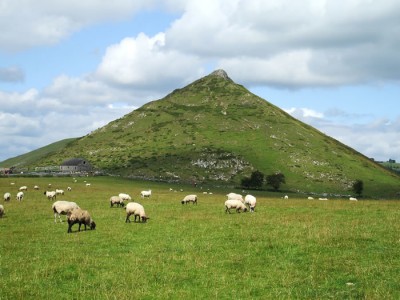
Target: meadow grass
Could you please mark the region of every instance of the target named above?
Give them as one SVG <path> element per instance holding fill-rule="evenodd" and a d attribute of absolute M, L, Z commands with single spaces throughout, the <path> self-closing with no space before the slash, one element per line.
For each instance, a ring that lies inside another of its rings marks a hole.
<path fill-rule="evenodd" d="M 211 188 L 212 194 L 202 194 L 205 189 L 108 177 L 80 178 L 74 183 L 71 177 L 49 178 L 0 178 L 0 193 L 11 192 L 13 199 L 4 204 L 6 213 L 0 221 L 0 299 L 229 299 L 396 299 L 400 298 L 399 217 L 399 202 L 366 200 L 355 202 L 344 200 L 321 201 L 290 197 L 288 201 L 256 191 L 257 205 L 255 213 L 226 214 L 223 205 L 227 193 L 235 190 Z M 77 224 L 73 228 L 73 233 L 67 234 L 67 222 L 55 224 L 50 201 L 42 194 L 49 183 L 65 190 L 65 195 L 58 198 L 77 202 L 82 208 L 89 210 L 97 225 L 96 230 L 77 232 Z M 146 223 L 125 223 L 125 211 L 121 208 L 109 208 L 109 197 L 122 192 L 129 193 L 135 201 L 142 203 L 150 220 Z M 199 205 L 181 205 L 180 200 L 188 193 L 197 193 Z M 29 188 L 21 204 L 15 200 L 17 188 L 26 184 Z M 140 199 L 140 190 L 152 189 L 152 198 Z M 36 184 L 40 186 L 39 192 L 31 188 Z M 91 183 L 90 187 L 85 186 L 84 180 Z M 71 186 L 73 191 L 67 192 L 67 186 Z"/>

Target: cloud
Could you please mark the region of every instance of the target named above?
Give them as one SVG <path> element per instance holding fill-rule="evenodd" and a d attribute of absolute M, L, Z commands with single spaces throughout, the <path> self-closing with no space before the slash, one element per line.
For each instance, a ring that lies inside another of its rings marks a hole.
<path fill-rule="evenodd" d="M 25 77 L 25 75 L 22 69 L 18 67 L 12 66 L 14 67 L 10 67 L 0 68 L 0 82 L 20 82 L 24 81 Z"/>

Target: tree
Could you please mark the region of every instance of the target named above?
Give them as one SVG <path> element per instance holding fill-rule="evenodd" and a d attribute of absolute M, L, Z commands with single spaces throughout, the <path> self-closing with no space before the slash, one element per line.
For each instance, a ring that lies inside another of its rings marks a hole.
<path fill-rule="evenodd" d="M 246 177 L 241 180 L 241 186 L 245 188 L 261 188 L 264 182 L 264 174 L 258 170 L 253 172 L 252 173 L 250 177 Z"/>
<path fill-rule="evenodd" d="M 275 191 L 279 190 L 280 186 L 282 183 L 286 183 L 284 174 L 280 173 L 277 173 L 269 175 L 266 177 L 266 181 L 267 185 L 271 185 L 274 189 Z"/>
<path fill-rule="evenodd" d="M 353 183 L 352 188 L 353 192 L 360 196 L 362 194 L 363 190 L 363 181 L 358 179 Z"/>

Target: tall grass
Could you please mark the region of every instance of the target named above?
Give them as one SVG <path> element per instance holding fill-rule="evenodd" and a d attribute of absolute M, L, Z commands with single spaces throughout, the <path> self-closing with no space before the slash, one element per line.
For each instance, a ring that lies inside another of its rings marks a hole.
<path fill-rule="evenodd" d="M 11 191 L 14 198 L 18 186 L 26 184 L 30 188 L 21 204 L 14 199 L 4 204 L 7 213 L 0 221 L 0 299 L 234 299 L 398 299 L 400 295 L 399 221 L 399 203 L 394 201 L 359 201 L 355 203 L 344 200 L 325 201 L 297 199 L 284 200 L 256 193 L 258 206 L 255 213 L 225 214 L 223 204 L 228 190 L 210 189 L 214 194 L 203 194 L 204 189 L 103 177 L 85 178 L 92 186 L 86 187 L 81 177 L 75 184 L 71 178 L 0 178 L 0 193 Z M 76 224 L 68 235 L 66 222 L 55 224 L 50 201 L 42 194 L 48 183 L 65 190 L 66 194 L 61 198 L 77 202 L 83 208 L 89 210 L 97 225 L 96 230 L 77 232 Z M 150 219 L 147 223 L 125 223 L 125 209 L 109 207 L 108 198 L 120 192 L 130 193 L 134 200 L 143 204 Z M 181 205 L 180 201 L 187 193 L 198 193 L 199 205 Z M 153 193 L 151 199 L 140 199 L 139 191 L 151 188 Z M 30 189 L 36 184 L 42 188 L 39 192 Z M 66 191 L 67 186 L 73 187 L 71 192 Z M 11 187 L 10 181 L 17 183 Z"/>

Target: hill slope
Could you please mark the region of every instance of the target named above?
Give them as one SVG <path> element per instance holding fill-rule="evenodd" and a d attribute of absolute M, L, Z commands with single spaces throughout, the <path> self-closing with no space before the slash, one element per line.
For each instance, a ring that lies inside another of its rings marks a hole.
<path fill-rule="evenodd" d="M 248 91 L 244 87 L 233 82 L 224 71 L 219 70 L 169 94 L 163 99 L 151 102 L 91 133 L 70 143 L 60 151 L 35 163 L 37 165 L 51 165 L 58 164 L 69 157 L 85 157 L 97 168 L 121 175 L 160 180 L 201 181 L 217 181 L 229 184 L 237 183 L 245 176 L 249 176 L 253 170 L 258 170 L 267 175 L 276 172 L 284 172 L 287 182 L 285 189 L 320 192 L 345 192 L 356 178 L 363 180 L 366 192 L 394 191 L 394 186 L 399 183 L 399 178 L 352 149 L 327 136 L 315 129 L 295 119 L 280 109 Z"/>

